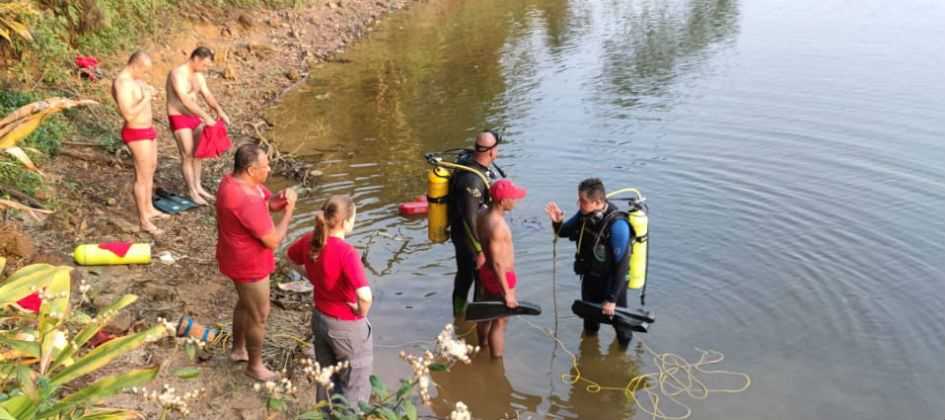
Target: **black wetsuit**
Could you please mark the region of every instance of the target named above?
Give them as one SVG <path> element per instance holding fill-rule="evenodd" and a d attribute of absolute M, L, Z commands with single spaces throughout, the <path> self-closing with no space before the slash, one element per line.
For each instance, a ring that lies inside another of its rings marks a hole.
<path fill-rule="evenodd" d="M 559 236 L 578 242 L 578 248 L 574 267 L 576 274 L 581 275 L 581 300 L 597 304 L 612 302 L 619 308 L 627 308 L 627 289 L 626 280 L 629 268 L 630 252 L 628 239 L 632 237 L 632 229 L 627 220 L 627 214 L 617 210 L 615 205 L 609 203 L 598 222 L 583 216 L 579 213 L 563 223 L 557 223 L 553 225 Z M 632 338 L 632 330 L 619 328 L 614 326 L 619 344 L 626 346 Z M 599 331 L 600 323 L 595 320 L 584 319 L 584 329 L 586 334 L 593 335 Z M 621 235 L 610 235 L 617 224 L 622 231 Z"/>
<path fill-rule="evenodd" d="M 454 315 L 464 312 L 470 289 L 474 283 L 478 284 L 478 275 L 475 265 L 475 256 L 481 249 L 477 228 L 477 216 L 481 208 L 488 204 L 489 188 L 477 174 L 463 170 L 455 170 L 450 179 L 448 202 L 448 215 L 451 239 L 454 245 L 456 256 L 456 272 L 452 297 Z M 496 179 L 492 171 L 473 160 L 459 162 L 459 163 L 479 171 L 491 180 Z"/>

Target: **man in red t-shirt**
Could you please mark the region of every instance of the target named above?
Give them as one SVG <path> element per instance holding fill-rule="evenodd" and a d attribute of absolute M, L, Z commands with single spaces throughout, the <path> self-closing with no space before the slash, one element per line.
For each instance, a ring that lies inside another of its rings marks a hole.
<path fill-rule="evenodd" d="M 273 251 L 285 237 L 293 214 L 297 195 L 291 188 L 284 191 L 274 199 L 264 185 L 271 169 L 266 153 L 254 144 L 246 144 L 237 148 L 233 173 L 224 177 L 218 189 L 216 199 L 218 238 L 216 253 L 220 271 L 234 282 L 238 293 L 238 300 L 233 313 L 233 345 L 230 357 L 234 361 L 248 361 L 247 374 L 256 379 L 264 381 L 273 379 L 276 375 L 262 364 L 261 354 L 266 322 L 270 310 L 269 289 L 269 275 L 274 271 L 275 263 Z M 273 222 L 269 211 L 285 211 L 277 226 Z"/>

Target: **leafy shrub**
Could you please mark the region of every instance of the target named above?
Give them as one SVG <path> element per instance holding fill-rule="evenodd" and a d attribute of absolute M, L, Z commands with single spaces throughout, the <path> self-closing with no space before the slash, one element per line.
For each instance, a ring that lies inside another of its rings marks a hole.
<path fill-rule="evenodd" d="M 84 346 L 122 309 L 137 300 L 134 295 L 125 295 L 93 317 L 77 311 L 73 312 L 70 303 L 70 267 L 35 264 L 20 269 L 0 284 L 0 348 L 4 357 L 0 359 L 0 418 L 33 419 L 81 419 L 101 418 L 102 410 L 91 407 L 102 399 L 130 387 L 151 381 L 158 373 L 158 367 L 125 371 L 89 382 L 98 370 L 117 358 L 150 342 L 164 337 L 170 331 L 166 325 L 158 325 L 137 333 L 112 339 L 90 350 Z M 19 310 L 16 302 L 36 292 L 43 300 L 37 313 Z M 124 418 L 132 414 L 121 410 L 109 410 L 110 418 Z M 6 261 L 0 256 L 0 273 Z"/>
<path fill-rule="evenodd" d="M 34 148 L 47 155 L 53 155 L 60 149 L 62 140 L 71 133 L 71 129 L 65 117 L 57 114 L 47 118 L 23 143 L 23 146 Z M 6 90 L 0 90 L 0 118 L 19 108 L 28 104 L 42 99 L 37 95 L 30 93 Z"/>

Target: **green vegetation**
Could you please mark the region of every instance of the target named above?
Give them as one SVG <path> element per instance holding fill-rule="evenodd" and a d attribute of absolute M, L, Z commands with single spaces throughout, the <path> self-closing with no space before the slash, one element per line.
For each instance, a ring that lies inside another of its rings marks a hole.
<path fill-rule="evenodd" d="M 190 6 L 209 7 L 263 7 L 276 8 L 299 7 L 308 0 L 62 0 L 18 0 L 11 3 L 0 4 L 0 51 L 10 62 L 5 79 L 30 84 L 40 83 L 57 84 L 66 81 L 72 68 L 72 63 L 77 55 L 105 55 L 118 51 L 131 49 L 145 36 L 168 29 L 162 16 L 173 11 Z"/>
<path fill-rule="evenodd" d="M 409 364 L 413 373 L 409 377 L 401 379 L 399 387 L 393 392 L 375 375 L 370 375 L 371 393 L 369 401 L 350 402 L 334 386 L 332 377 L 350 368 L 350 362 L 345 361 L 333 366 L 321 366 L 313 360 L 302 359 L 302 372 L 304 377 L 324 388 L 331 397 L 305 409 L 295 419 L 300 420 L 355 420 L 359 419 L 396 420 L 418 420 L 417 400 L 428 406 L 432 401 L 430 391 L 434 384 L 431 377 L 431 372 L 444 372 L 457 363 L 471 364 L 471 357 L 481 349 L 477 346 L 470 346 L 456 334 L 452 324 L 447 324 L 434 341 L 434 348 L 418 355 L 401 352 L 400 357 Z M 290 411 L 290 404 L 298 406 L 296 399 L 297 388 L 287 377 L 276 381 L 258 383 L 253 387 L 263 396 L 270 414 Z M 460 402 L 449 418 L 467 420 L 471 418 L 464 404 Z"/>
<path fill-rule="evenodd" d="M 21 144 L 33 160 L 41 162 L 48 156 L 54 155 L 60 149 L 62 139 L 69 135 L 72 131 L 66 118 L 61 115 L 50 116 L 42 125 Z M 0 185 L 7 185 L 34 197 L 43 185 L 42 177 L 37 173 L 30 171 L 10 155 L 0 153 Z M 0 116 L 4 116 L 23 106 L 41 99 L 37 95 L 15 91 L 5 90 L 0 90 Z"/>
<path fill-rule="evenodd" d="M 118 312 L 135 301 L 136 297 L 132 295 L 123 296 L 93 316 L 73 309 L 70 304 L 71 278 L 70 267 L 35 264 L 20 269 L 0 284 L 0 389 L 0 419 L 83 419 L 100 418 L 107 413 L 110 418 L 129 418 L 135 413 L 124 410 L 103 409 L 94 407 L 102 399 L 130 387 L 146 383 L 154 379 L 159 371 L 157 367 L 131 370 L 100 378 L 95 374 L 110 362 L 150 342 L 164 337 L 168 331 L 167 325 L 158 325 L 133 334 L 115 338 L 92 349 L 86 345 Z M 22 311 L 15 302 L 37 292 L 43 300 L 38 312 Z M 0 273 L 6 261 L 0 256 Z"/>
<path fill-rule="evenodd" d="M 33 148 L 46 155 L 54 155 L 60 149 L 62 139 L 71 133 L 71 129 L 65 117 L 61 115 L 54 115 L 49 117 L 24 141 L 23 146 Z M 6 90 L 0 90 L 0 116 L 4 116 L 21 107 L 33 102 L 44 99 L 38 95 L 30 93 Z"/>
<path fill-rule="evenodd" d="M 19 107 L 49 96 L 62 96 L 56 89 L 73 81 L 74 61 L 77 55 L 105 56 L 123 50 L 132 50 L 136 44 L 156 31 L 167 31 L 164 16 L 181 8 L 198 10 L 210 7 L 261 7 L 276 8 L 299 7 L 308 0 L 13 0 L 0 3 L 0 62 L 6 71 L 0 73 L 0 118 Z M 108 152 L 114 152 L 123 145 L 108 122 L 77 117 L 76 111 L 49 117 L 22 145 L 30 159 L 41 162 L 58 151 L 64 138 L 75 134 L 102 144 Z M 0 157 L 0 185 L 6 185 L 35 197 L 42 187 L 42 176 L 24 168 L 11 156 L 4 154 Z M 31 93 L 8 89 L 12 85 L 20 86 Z"/>

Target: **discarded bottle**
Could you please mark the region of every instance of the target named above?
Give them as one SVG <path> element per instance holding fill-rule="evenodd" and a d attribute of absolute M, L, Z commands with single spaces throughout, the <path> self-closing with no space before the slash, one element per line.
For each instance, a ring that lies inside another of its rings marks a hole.
<path fill-rule="evenodd" d="M 212 342 L 220 331 L 211 327 L 206 327 L 196 322 L 190 316 L 184 316 L 178 321 L 177 332 L 177 337 L 192 337 L 205 342 Z"/>

